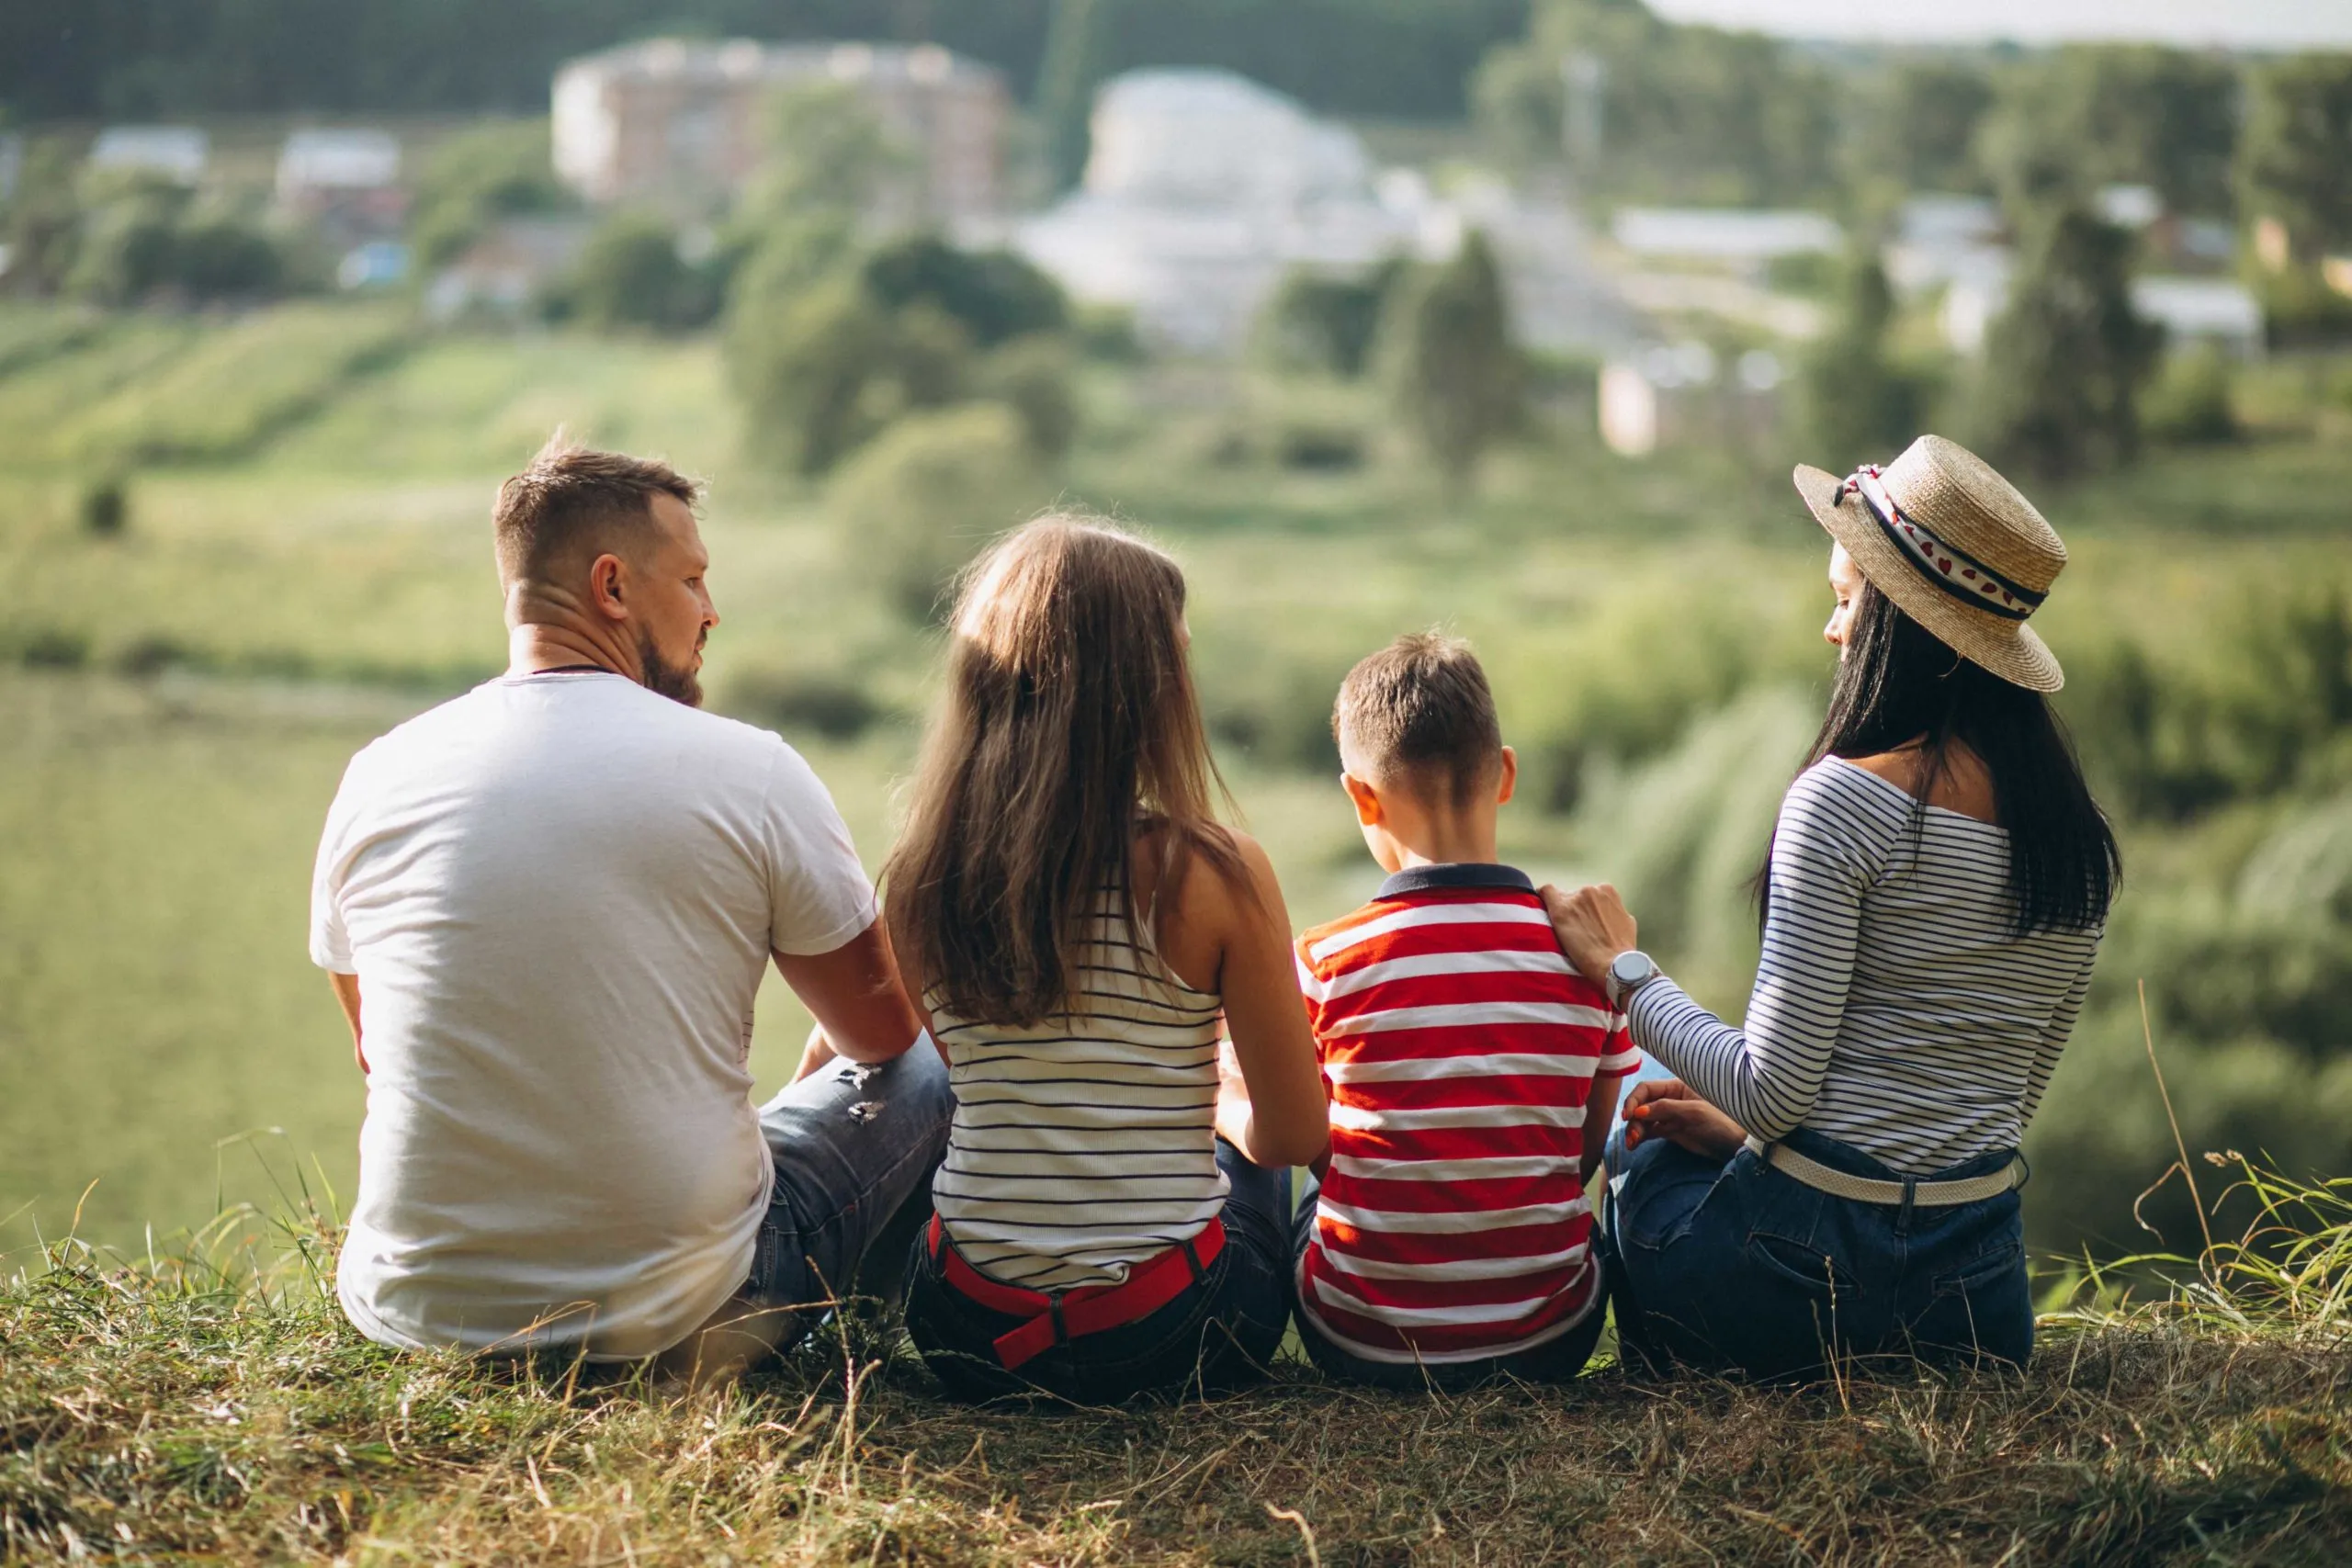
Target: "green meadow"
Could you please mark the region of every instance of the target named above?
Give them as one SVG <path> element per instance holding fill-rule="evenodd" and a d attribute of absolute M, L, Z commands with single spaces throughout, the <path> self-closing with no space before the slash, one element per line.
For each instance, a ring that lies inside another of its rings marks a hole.
<path fill-rule="evenodd" d="M 310 854 L 345 760 L 373 735 L 500 667 L 504 649 L 485 522 L 495 486 L 552 433 L 664 455 L 705 478 L 719 610 L 707 682 L 719 709 L 780 729 L 827 778 L 871 863 L 886 852 L 938 643 L 824 489 L 777 477 L 741 419 L 713 342 L 425 333 L 401 314 L 311 305 L 228 318 L 0 312 L 0 1249 L 68 1232 L 131 1253 L 237 1202 L 349 1191 L 364 1090 L 326 987 L 304 958 Z M 1232 437 L 1302 407 L 1379 432 L 1374 393 L 1242 370 L 1094 367 L 1085 373 L 1085 423 L 1057 495 L 1148 529 L 1185 562 L 1201 694 L 1241 818 L 1272 850 L 1296 924 L 1340 913 L 1377 882 L 1333 784 L 1325 716 L 1347 663 L 1397 631 L 1442 624 L 1475 639 L 1492 671 L 1526 783 L 1505 819 L 1506 852 L 1544 877 L 1606 877 L 1629 888 L 1653 942 L 1707 997 L 1736 1014 L 1755 940 L 1742 889 L 1826 690 L 1821 538 L 1786 483 L 1789 449 L 1684 451 L 1635 464 L 1607 456 L 1565 415 L 1498 454 L 1473 496 L 1454 498 L 1383 434 L 1357 468 L 1289 469 Z M 2051 1255 L 2141 1249 L 2131 1202 L 2175 1157 L 2138 1024 L 2140 979 L 2191 1145 L 2260 1148 L 2297 1169 L 2352 1169 L 2352 1054 L 2342 1049 L 2352 983 L 2352 764 L 2342 649 L 2326 663 L 2352 583 L 2352 408 L 2334 364 L 2287 362 L 2241 378 L 2249 439 L 2229 447 L 2156 453 L 2126 475 L 2041 497 L 2075 557 L 2045 624 L 2075 676 L 2065 708 L 2127 836 L 2132 878 L 2092 1012 L 2034 1134 L 2036 1241 Z M 753 1064 L 764 1087 L 787 1074 L 807 1023 L 775 983 L 762 998 Z M 119 534 L 87 526 L 88 495 L 119 483 L 128 518 Z M 2188 1218 L 2166 1189 L 2146 1212 L 2177 1230 Z M 2236 953 L 2258 973 L 2189 982 Z"/>

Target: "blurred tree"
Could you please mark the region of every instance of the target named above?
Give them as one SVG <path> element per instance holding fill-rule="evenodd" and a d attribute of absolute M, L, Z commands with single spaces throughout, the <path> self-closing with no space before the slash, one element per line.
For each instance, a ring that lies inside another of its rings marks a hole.
<path fill-rule="evenodd" d="M 981 396 L 1001 402 L 1016 412 L 1033 456 L 1046 462 L 1059 461 L 1073 446 L 1081 419 L 1075 391 L 1073 354 L 1064 335 L 1040 333 L 1015 340 L 996 350 L 983 362 L 976 380 Z"/>
<path fill-rule="evenodd" d="M 1336 276 L 1302 267 L 1287 275 L 1268 305 L 1260 331 L 1267 352 L 1277 365 L 1351 378 L 1362 376 L 1370 364 L 1382 317 L 1396 284 L 1408 272 L 1403 259 L 1392 256 L 1359 276 Z"/>
<path fill-rule="evenodd" d="M 593 234 L 558 292 L 564 312 L 598 330 L 634 327 L 677 332 L 702 325 L 715 314 L 718 296 L 710 277 L 681 258 L 677 234 L 662 220 L 647 214 L 618 213 Z"/>
<path fill-rule="evenodd" d="M 730 320 L 730 364 L 749 412 L 753 448 L 802 474 L 822 474 L 899 417 L 913 410 L 943 406 L 963 396 L 971 369 L 970 339 L 959 323 L 927 303 L 891 312 L 874 299 L 854 273 L 843 272 L 794 296 L 766 295 L 744 301 Z"/>
<path fill-rule="evenodd" d="M 1923 423 L 1924 389 L 1918 378 L 1897 366 L 1890 355 L 1888 339 L 1895 301 L 1875 251 L 1865 246 L 1848 257 L 1831 329 L 1808 347 L 1798 371 L 1798 408 L 1805 430 L 1827 466 L 1843 471 L 1860 462 L 1883 460 L 1905 446 Z"/>
<path fill-rule="evenodd" d="M 75 296 L 96 303 L 119 306 L 134 303 L 166 287 L 172 280 L 176 232 L 192 198 L 188 189 L 157 175 L 139 173 L 104 175 L 86 180 L 82 232 L 65 289 Z"/>
<path fill-rule="evenodd" d="M 1500 274 L 1485 235 L 1473 231 L 1452 262 L 1431 270 L 1400 293 L 1384 334 L 1393 340 L 1397 389 L 1405 415 L 1457 491 L 1468 487 L 1481 454 L 1518 423 L 1523 410 L 1523 367 L 1511 340 Z"/>
<path fill-rule="evenodd" d="M 10 250 L 10 265 L 0 284 L 11 291 L 46 296 L 61 291 L 73 269 L 83 224 L 82 206 L 76 191 L 75 162 L 71 146 L 62 138 L 44 137 L 33 141 L 25 154 L 16 191 L 0 229 Z"/>
<path fill-rule="evenodd" d="M 738 221 L 752 226 L 792 225 L 820 220 L 860 220 L 876 211 L 886 193 L 913 176 L 914 164 L 908 151 L 895 142 L 866 100 L 848 85 L 828 83 L 778 93 L 768 107 L 762 161 L 736 210 Z M 897 204 L 910 208 L 910 193 L 899 192 Z"/>
<path fill-rule="evenodd" d="M 2143 400 L 2142 422 L 2150 440 L 2166 446 L 2220 445 L 2238 439 L 2243 432 L 2233 405 L 2231 367 L 2224 355 L 2211 344 L 2170 355 Z"/>
<path fill-rule="evenodd" d="M 903 419 L 845 464 L 828 490 L 829 509 L 856 542 L 858 558 L 876 570 L 900 608 L 918 620 L 934 614 L 956 571 L 973 557 L 989 536 L 1020 523 L 1046 501 L 1050 492 L 1019 415 L 1001 403 L 985 400 Z"/>
<path fill-rule="evenodd" d="M 458 257 L 501 217 L 561 211 L 577 205 L 570 192 L 558 182 L 552 171 L 548 126 L 544 119 L 494 122 L 460 131 L 431 149 L 417 177 L 410 231 L 419 277 L 425 277 Z"/>
<path fill-rule="evenodd" d="M 1069 322 L 1068 303 L 1057 282 L 1010 250 L 966 251 L 933 235 L 915 235 L 883 245 L 871 254 L 862 266 L 865 288 L 888 310 L 927 302 L 961 324 L 976 344 L 985 348 L 1029 333 L 1058 331 Z"/>
<path fill-rule="evenodd" d="M 1864 178 L 1883 182 L 1894 192 L 1943 192 L 1975 194 L 1990 189 L 1970 150 L 1977 129 L 1996 101 L 1993 77 L 1982 65 L 1967 59 L 1930 57 L 1903 59 L 1864 79 L 1849 141 L 1855 171 Z"/>
<path fill-rule="evenodd" d="M 1048 176 L 1055 193 L 1068 190 L 1079 185 L 1091 152 L 1091 117 L 1095 88 L 1104 73 L 1106 27 L 1116 0 L 1053 0 L 1038 76 L 1034 112 L 1042 130 Z"/>
<path fill-rule="evenodd" d="M 2128 286 L 2133 237 L 2077 207 L 2063 206 L 2030 216 L 2007 306 L 1990 326 L 1977 389 L 1976 422 L 1980 443 L 1995 459 L 2044 479 L 2062 479 L 2130 462 L 2140 446 L 2135 398 L 2162 351 L 2162 329 L 2135 313 Z"/>
<path fill-rule="evenodd" d="M 664 0 L 653 7 L 633 0 L 25 0 L 0 6 L 0 94 L 31 119 L 289 111 L 541 111 L 552 72 L 568 58 L 659 32 L 710 38 L 930 39 L 1004 70 L 1016 97 L 1034 95 L 1056 17 L 1051 0 Z M 1100 74 L 1172 62 L 1232 68 L 1330 112 L 1423 119 L 1459 118 L 1465 76 L 1487 48 L 1525 31 L 1530 0 L 1156 0 L 1121 7 L 1102 37 Z"/>
<path fill-rule="evenodd" d="M 2241 208 L 2249 219 L 2273 219 L 2284 226 L 2294 261 L 2311 264 L 2328 252 L 2352 248 L 2352 53 L 2313 53 L 2290 57 L 2256 67 L 2253 73 L 2251 105 L 2237 172 Z"/>
<path fill-rule="evenodd" d="M 2241 86 L 2237 68 L 2226 59 L 2154 45 L 2070 45 L 2011 66 L 2001 78 L 1998 103 L 1982 125 L 1974 151 L 1989 179 L 2011 202 L 2076 198 L 2100 184 L 2131 183 L 2154 186 L 2171 211 L 2222 216 L 2233 211 L 2230 173 L 2237 141 Z"/>
<path fill-rule="evenodd" d="M 1602 66 L 1599 156 L 1577 175 L 1596 194 L 1750 205 L 1825 198 L 1835 190 L 1836 78 L 1761 35 L 1664 22 L 1638 0 L 1542 0 L 1527 39 L 1493 50 L 1479 68 L 1472 90 L 1481 121 L 1500 148 L 1521 162 L 1559 162 L 1566 105 L 1562 63 L 1573 55 L 1589 55 Z"/>

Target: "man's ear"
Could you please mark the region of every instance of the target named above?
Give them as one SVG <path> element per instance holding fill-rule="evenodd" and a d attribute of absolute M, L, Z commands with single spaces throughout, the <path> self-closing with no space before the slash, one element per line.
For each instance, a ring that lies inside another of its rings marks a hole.
<path fill-rule="evenodd" d="M 1385 818 L 1385 810 L 1374 784 L 1350 773 L 1342 772 L 1340 783 L 1353 804 L 1361 825 L 1369 827 L 1381 825 Z"/>
<path fill-rule="evenodd" d="M 598 555 L 592 562 L 587 572 L 587 593 L 589 605 L 597 614 L 609 620 L 618 622 L 628 618 L 628 611 L 625 602 L 628 570 L 626 562 L 617 555 L 608 552 Z"/>
<path fill-rule="evenodd" d="M 1497 797 L 1498 805 L 1510 803 L 1515 794 L 1517 776 L 1516 756 L 1513 749 L 1506 745 L 1499 750 L 1499 778 Z"/>

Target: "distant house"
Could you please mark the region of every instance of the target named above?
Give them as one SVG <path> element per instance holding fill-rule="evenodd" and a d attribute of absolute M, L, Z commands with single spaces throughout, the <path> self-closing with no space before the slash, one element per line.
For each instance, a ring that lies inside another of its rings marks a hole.
<path fill-rule="evenodd" d="M 209 162 L 209 140 L 201 129 L 175 126 L 115 126 L 101 130 L 91 149 L 89 163 L 99 169 L 138 171 L 154 174 L 184 185 L 195 185 L 202 176 Z"/>
<path fill-rule="evenodd" d="M 548 218 L 511 217 L 503 220 L 434 277 L 424 293 L 425 310 L 433 319 L 443 321 L 468 316 L 513 316 L 526 311 L 548 284 L 571 267 L 586 243 L 591 225 L 579 216 Z"/>
<path fill-rule="evenodd" d="M 1013 112 L 1000 73 L 934 45 L 907 47 L 862 43 L 776 45 L 744 39 L 715 43 L 655 39 L 571 61 L 554 77 L 552 110 L 553 159 L 559 175 L 591 202 L 647 201 L 673 206 L 713 206 L 739 193 L 756 172 L 766 149 L 765 106 L 780 89 L 829 83 L 851 86 L 915 161 L 914 216 L 946 221 L 992 215 L 1005 206 L 1003 143 Z"/>
<path fill-rule="evenodd" d="M 1715 353 L 1702 342 L 1655 345 L 1642 352 L 1607 361 L 1599 372 L 1597 411 L 1603 443 L 1623 457 L 1645 457 L 1665 447 L 1698 442 L 1752 442 L 1768 437 L 1776 426 L 1780 394 L 1787 375 L 1780 357 L 1768 350 L 1755 348 L 1741 355 L 1725 376 Z"/>
<path fill-rule="evenodd" d="M 1891 285 L 1901 293 L 1911 296 L 1962 281 L 1980 280 L 1991 273 L 2005 276 L 2008 265 L 2005 225 L 1996 203 L 1985 197 L 1930 193 L 1910 197 L 1898 210 L 1894 234 L 1883 252 L 1882 262 Z"/>
<path fill-rule="evenodd" d="M 1631 256 L 1646 261 L 1669 261 L 1760 270 L 1772 260 L 1793 255 L 1837 253 L 1843 245 L 1843 232 L 1833 219 L 1809 211 L 1711 209 L 1627 208 L 1619 209 L 1611 225 L 1611 239 Z"/>
<path fill-rule="evenodd" d="M 310 129 L 290 133 L 282 147 L 277 168 L 276 194 L 281 211 L 319 227 L 336 243 L 352 248 L 396 233 L 407 211 L 407 196 L 399 184 L 402 153 L 398 140 L 387 132 L 371 130 Z"/>
<path fill-rule="evenodd" d="M 1317 118 L 1294 99 L 1231 72 L 1197 67 L 1130 71 L 1103 84 L 1092 107 L 1091 156 L 1080 189 L 1014 228 L 1013 245 L 1081 300 L 1125 307 L 1147 339 L 1189 353 L 1229 354 L 1241 347 L 1284 275 L 1295 269 L 1341 275 L 1363 272 L 1392 256 L 1449 257 L 1474 227 L 1495 246 L 1521 341 L 1549 348 L 1599 347 L 1626 335 L 1623 310 L 1590 265 L 1582 223 L 1563 205 L 1526 201 L 1498 183 L 1441 197 L 1411 170 L 1377 171 L 1360 138 L 1346 127 Z"/>
<path fill-rule="evenodd" d="M 2259 301 L 2244 286 L 2230 278 L 2211 276 L 2143 276 L 2131 283 L 2132 304 L 2139 314 L 2164 326 L 2167 351 L 2210 344 L 2234 357 L 2256 358 L 2265 351 L 2264 320 Z M 1988 265 L 1974 276 L 1952 280 L 1945 293 L 1940 325 L 1949 346 L 1965 355 L 1981 352 L 1992 322 L 2007 308 L 2012 269 L 2004 252 L 1997 265 Z"/>

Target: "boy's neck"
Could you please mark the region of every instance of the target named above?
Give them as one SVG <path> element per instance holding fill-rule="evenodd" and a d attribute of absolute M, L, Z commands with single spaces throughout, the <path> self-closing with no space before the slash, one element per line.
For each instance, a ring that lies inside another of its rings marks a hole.
<path fill-rule="evenodd" d="M 1392 823 L 1390 837 L 1398 855 L 1398 871 L 1430 865 L 1498 863 L 1495 813 L 1491 807 L 1483 810 L 1428 812 L 1410 823 Z"/>

